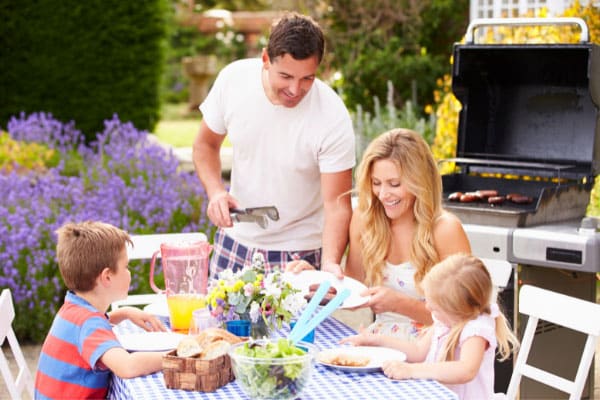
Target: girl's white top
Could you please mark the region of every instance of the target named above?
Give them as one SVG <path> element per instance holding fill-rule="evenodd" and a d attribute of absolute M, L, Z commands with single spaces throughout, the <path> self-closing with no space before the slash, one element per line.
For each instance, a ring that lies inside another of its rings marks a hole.
<path fill-rule="evenodd" d="M 481 314 L 475 319 L 468 322 L 463 329 L 455 353 L 455 359 L 459 359 L 462 346 L 466 340 L 473 336 L 477 336 L 481 337 L 488 342 L 481 365 L 477 374 L 474 379 L 467 383 L 455 385 L 446 385 L 456 393 L 461 400 L 471 400 L 492 399 L 494 395 L 494 362 L 497 345 L 495 330 L 495 319 L 499 314 L 498 306 L 494 303 L 491 308 L 491 314 Z M 439 361 L 445 340 L 450 328 L 434 318 L 432 343 L 425 362 L 434 362 Z"/>
<path fill-rule="evenodd" d="M 373 333 L 390 335 L 407 340 L 414 340 L 420 331 L 422 325 L 406 316 L 399 313 L 391 312 L 385 312 L 376 315 L 375 322 L 370 325 L 368 330 Z M 409 261 L 398 265 L 396 265 L 386 262 L 383 277 L 382 285 L 393 289 L 413 298 L 423 299 L 416 290 L 414 279 L 415 269 Z"/>

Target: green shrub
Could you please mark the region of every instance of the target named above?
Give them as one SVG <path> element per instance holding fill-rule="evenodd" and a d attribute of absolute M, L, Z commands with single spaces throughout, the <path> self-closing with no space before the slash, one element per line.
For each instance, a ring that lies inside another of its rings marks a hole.
<path fill-rule="evenodd" d="M 64 121 L 75 120 L 89 143 L 103 127 L 103 121 L 117 114 L 125 120 L 133 122 L 139 129 L 152 130 L 159 117 L 159 94 L 164 56 L 166 33 L 167 0 L 150 0 L 139 2 L 112 0 L 92 0 L 88 1 L 68 0 L 40 0 L 33 2 L 5 0 L 0 7 L 0 58 L 4 60 L 0 82 L 3 92 L 0 98 L 0 126 L 5 127 L 9 118 L 22 112 L 27 113 L 45 111 Z"/>
<path fill-rule="evenodd" d="M 402 109 L 397 109 L 394 103 L 394 88 L 391 82 L 387 81 L 387 95 L 385 108 L 382 108 L 378 97 L 373 98 L 374 109 L 373 113 L 363 110 L 363 108 L 359 103 L 356 110 L 352 115 L 354 128 L 356 137 L 356 146 L 357 160 L 360 161 L 363 153 L 368 144 L 376 137 L 388 130 L 395 128 L 404 128 L 411 129 L 421 134 L 430 145 L 435 135 L 435 119 L 433 114 L 427 119 L 418 115 L 412 102 L 406 101 Z"/>

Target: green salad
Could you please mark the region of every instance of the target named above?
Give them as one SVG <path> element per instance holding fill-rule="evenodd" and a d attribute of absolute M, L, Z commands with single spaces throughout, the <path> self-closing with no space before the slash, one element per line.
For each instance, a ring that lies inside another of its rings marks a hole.
<path fill-rule="evenodd" d="M 241 385 L 248 393 L 253 398 L 267 399 L 272 398 L 282 399 L 295 397 L 302 389 L 309 377 L 312 369 L 313 357 L 309 357 L 306 350 L 293 344 L 287 339 L 281 338 L 274 342 L 267 341 L 262 343 L 252 342 L 245 343 L 234 350 L 233 363 L 236 377 Z M 239 355 L 244 357 L 234 356 Z"/>

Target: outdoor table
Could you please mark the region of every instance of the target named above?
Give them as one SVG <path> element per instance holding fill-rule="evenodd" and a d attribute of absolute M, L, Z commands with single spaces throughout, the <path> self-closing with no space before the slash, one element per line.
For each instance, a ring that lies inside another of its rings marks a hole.
<path fill-rule="evenodd" d="M 410 400 L 419 399 L 424 400 L 429 399 L 436 400 L 457 399 L 456 394 L 435 380 L 393 380 L 386 377 L 381 371 L 367 373 L 345 372 L 315 363 L 315 368 L 307 385 L 297 398 L 302 400 L 317 399 L 358 399 L 356 398 L 393 400 L 405 399 Z M 166 388 L 162 372 L 158 372 L 147 376 L 129 379 L 122 379 L 113 375 L 110 383 L 108 399 L 243 399 L 248 399 L 235 380 L 213 392 L 190 391 Z M 315 329 L 315 344 L 321 349 L 337 347 L 341 338 L 356 333 L 353 329 L 330 316 Z M 142 329 L 125 320 L 120 324 L 115 326 L 114 330 L 120 333 L 138 332 Z M 274 332 L 273 337 L 286 336 L 290 329 L 286 326 Z"/>

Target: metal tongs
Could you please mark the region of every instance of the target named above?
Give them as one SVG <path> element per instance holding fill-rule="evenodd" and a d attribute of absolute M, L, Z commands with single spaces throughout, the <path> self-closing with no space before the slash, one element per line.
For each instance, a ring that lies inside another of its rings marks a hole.
<path fill-rule="evenodd" d="M 288 338 L 293 344 L 295 344 L 324 320 L 334 311 L 350 296 L 351 292 L 348 288 L 345 288 L 339 293 L 311 319 L 312 314 L 328 291 L 331 284 L 328 280 L 322 282 L 316 292 L 291 331 Z"/>
<path fill-rule="evenodd" d="M 240 209 L 236 208 L 232 208 L 229 210 L 231 219 L 236 222 L 254 222 L 258 224 L 261 228 L 266 229 L 268 225 L 268 219 L 275 221 L 279 220 L 279 212 L 275 206 L 267 206 L 263 207 L 257 207 Z"/>

